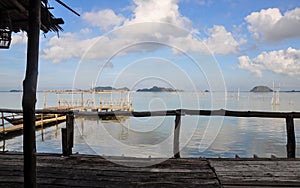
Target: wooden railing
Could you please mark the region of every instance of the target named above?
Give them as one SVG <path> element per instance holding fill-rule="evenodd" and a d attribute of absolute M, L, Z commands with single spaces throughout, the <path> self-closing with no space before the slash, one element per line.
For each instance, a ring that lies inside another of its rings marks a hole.
<path fill-rule="evenodd" d="M 175 116 L 174 134 L 173 149 L 174 158 L 180 158 L 180 153 L 179 148 L 180 142 L 179 142 L 181 122 L 181 116 L 220 116 L 243 117 L 272 118 L 282 118 L 286 119 L 287 144 L 286 147 L 287 154 L 287 158 L 296 158 L 296 143 L 294 125 L 294 118 L 300 118 L 300 112 L 272 112 L 250 111 L 242 111 L 216 110 L 199 110 L 177 109 L 178 110 L 156 111 L 146 111 L 134 112 L 126 111 L 104 112 L 87 112 L 67 110 L 36 110 L 36 114 L 63 114 L 67 116 L 66 124 L 66 128 L 62 128 L 62 149 L 64 155 L 68 155 L 72 154 L 73 141 L 74 137 L 74 116 L 81 115 L 94 115 L 100 117 L 118 116 L 139 117 L 171 116 Z M 21 114 L 23 110 L 4 109 L 0 109 L 0 112 L 5 113 L 16 113 Z"/>

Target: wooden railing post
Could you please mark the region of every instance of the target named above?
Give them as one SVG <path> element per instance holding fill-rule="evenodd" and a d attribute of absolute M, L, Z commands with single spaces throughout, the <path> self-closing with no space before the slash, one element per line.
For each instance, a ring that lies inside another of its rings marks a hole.
<path fill-rule="evenodd" d="M 175 124 L 174 133 L 174 137 L 173 150 L 174 158 L 180 158 L 180 150 L 179 152 L 180 138 L 179 140 L 180 134 L 181 118 L 181 110 L 176 110 Z"/>
<path fill-rule="evenodd" d="M 73 143 L 74 137 L 74 115 L 72 114 L 68 114 L 66 117 L 66 128 L 63 128 L 61 129 L 62 133 L 62 150 L 63 156 L 68 156 L 72 154 Z"/>
<path fill-rule="evenodd" d="M 286 122 L 287 138 L 287 146 L 286 144 L 287 150 L 287 158 L 295 158 L 296 148 L 295 134 L 294 129 L 294 123 L 292 115 L 288 115 L 286 118 Z"/>
<path fill-rule="evenodd" d="M 2 122 L 3 135 L 4 133 L 5 135 L 5 130 L 4 117 L 4 112 L 1 112 L 2 118 L 1 116 Z"/>

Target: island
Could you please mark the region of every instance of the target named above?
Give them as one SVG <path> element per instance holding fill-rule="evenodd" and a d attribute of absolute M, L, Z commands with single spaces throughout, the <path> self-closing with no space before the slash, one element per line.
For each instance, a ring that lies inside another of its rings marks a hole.
<path fill-rule="evenodd" d="M 126 87 L 119 88 L 115 88 L 110 86 L 106 86 L 102 87 L 103 86 L 100 86 L 93 88 L 95 91 L 128 91 L 130 90 Z"/>
<path fill-rule="evenodd" d="M 273 90 L 266 86 L 256 86 L 249 91 L 251 92 L 273 92 Z"/>
<path fill-rule="evenodd" d="M 169 88 L 167 88 L 154 86 L 151 88 L 138 89 L 137 92 L 181 92 L 184 90 L 180 90 Z"/>
<path fill-rule="evenodd" d="M 22 90 L 14 89 L 13 89 L 8 92 L 22 92 Z"/>

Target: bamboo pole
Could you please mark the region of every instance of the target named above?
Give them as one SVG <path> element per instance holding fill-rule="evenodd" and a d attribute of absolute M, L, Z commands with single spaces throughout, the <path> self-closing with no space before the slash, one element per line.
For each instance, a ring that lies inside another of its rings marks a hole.
<path fill-rule="evenodd" d="M 23 140 L 24 162 L 24 187 L 36 188 L 36 151 L 35 128 L 35 114 L 36 94 L 38 74 L 39 43 L 41 19 L 41 0 L 29 0 L 28 7 L 29 12 L 28 23 L 28 29 L 27 36 L 28 34 L 27 57 L 27 61 L 25 78 L 23 82 L 23 95 L 22 104 L 24 121 Z"/>

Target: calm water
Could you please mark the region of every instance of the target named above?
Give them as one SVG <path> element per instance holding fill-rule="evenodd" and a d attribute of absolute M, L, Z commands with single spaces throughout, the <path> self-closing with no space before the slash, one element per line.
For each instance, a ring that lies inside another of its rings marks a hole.
<path fill-rule="evenodd" d="M 182 118 L 182 124 L 180 136 L 181 155 L 184 157 L 234 157 L 235 153 L 243 157 L 252 157 L 254 153 L 261 157 L 269 157 L 273 154 L 279 157 L 286 157 L 286 146 L 285 119 L 242 118 L 222 117 L 186 116 Z M 130 118 L 119 119 L 121 121 L 106 121 L 100 120 L 96 117 L 84 118 L 78 116 L 75 120 L 75 145 L 73 151 L 81 153 L 105 155 L 148 157 L 172 157 L 173 139 L 174 117 Z M 171 110 L 179 108 L 194 109 L 214 109 L 243 110 L 276 111 L 300 111 L 299 93 L 288 93 L 280 92 L 279 105 L 271 105 L 272 97 L 272 93 L 259 93 L 241 92 L 239 96 L 237 92 L 229 92 L 226 94 L 222 92 L 202 93 L 131 93 L 130 96 L 133 101 L 133 107 L 135 111 L 150 110 Z M 61 135 L 60 128 L 65 127 L 65 122 L 58 126 L 54 126 L 43 130 L 38 130 L 36 134 L 38 152 L 44 152 L 61 153 Z M 0 92 L 0 108 L 15 108 L 20 109 L 21 99 L 21 93 Z M 22 135 L 11 139 L 0 142 L 2 149 L 13 151 L 22 151 Z M 114 93 L 116 94 L 95 95 L 95 102 L 98 104 L 100 99 L 126 97 L 125 93 Z M 46 95 L 47 101 L 47 106 L 56 106 L 57 100 L 57 95 L 53 93 Z M 300 140 L 300 121 L 295 119 L 296 140 Z M 44 104 L 44 93 L 38 93 L 38 108 L 42 108 Z M 61 95 L 60 99 L 70 99 L 77 100 L 82 96 L 76 95 Z M 297 157 L 300 157 L 300 145 L 298 141 L 297 150 Z M 87 100 L 92 97 L 85 94 L 84 99 Z"/>

